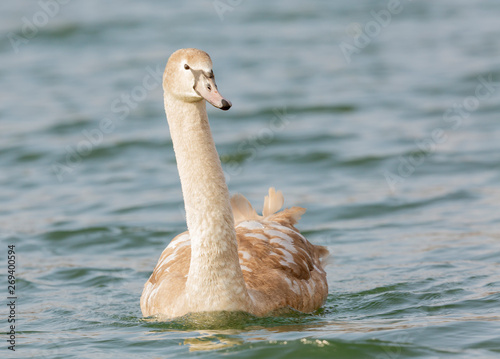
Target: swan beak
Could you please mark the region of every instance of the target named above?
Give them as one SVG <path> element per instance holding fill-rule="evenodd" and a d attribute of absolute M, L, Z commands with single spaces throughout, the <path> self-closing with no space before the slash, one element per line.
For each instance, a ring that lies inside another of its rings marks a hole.
<path fill-rule="evenodd" d="M 199 77 L 194 86 L 194 90 L 207 101 L 215 107 L 225 111 L 229 109 L 232 105 L 230 101 L 226 99 L 219 93 L 212 73 L 209 76 L 203 75 Z"/>

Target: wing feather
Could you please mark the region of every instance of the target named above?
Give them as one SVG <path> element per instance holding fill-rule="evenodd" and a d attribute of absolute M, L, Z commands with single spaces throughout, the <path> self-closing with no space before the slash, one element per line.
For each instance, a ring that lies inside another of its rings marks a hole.
<path fill-rule="evenodd" d="M 289 307 L 305 312 L 311 312 L 322 306 L 328 296 L 328 286 L 323 265 L 328 257 L 328 250 L 324 247 L 311 244 L 294 226 L 305 212 L 305 208 L 293 207 L 277 212 L 283 205 L 283 194 L 271 187 L 264 201 L 263 216 L 258 215 L 246 198 L 241 195 L 235 195 L 231 199 L 235 220 L 239 259 L 246 285 L 255 305 L 255 314 L 262 315 L 274 310 Z M 150 278 L 145 285 L 141 301 L 141 307 L 145 316 L 161 312 L 168 313 L 169 309 L 181 303 L 183 298 L 176 294 L 184 291 L 189 270 L 191 255 L 191 244 L 188 232 L 184 232 L 173 239 L 162 253 Z"/>

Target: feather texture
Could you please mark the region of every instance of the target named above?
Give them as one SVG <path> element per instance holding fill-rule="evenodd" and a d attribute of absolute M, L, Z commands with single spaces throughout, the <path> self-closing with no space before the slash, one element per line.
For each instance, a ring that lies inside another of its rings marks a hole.
<path fill-rule="evenodd" d="M 259 216 L 244 196 L 236 195 L 232 197 L 233 210 L 238 223 L 235 228 L 238 245 L 239 260 L 248 293 L 252 299 L 253 305 L 252 314 L 263 315 L 277 309 L 289 307 L 302 312 L 311 312 L 320 307 L 327 298 L 328 288 L 323 262 L 328 256 L 328 251 L 325 247 L 311 244 L 294 226 L 306 210 L 300 207 L 294 207 L 275 213 L 271 213 L 266 216 Z M 184 232 L 173 239 L 161 255 L 158 263 L 144 289 L 140 304 L 146 316 L 161 313 L 174 317 L 188 313 L 186 302 L 179 293 L 184 291 L 189 270 L 191 250 L 191 243 L 188 232 Z M 268 214 L 272 210 L 279 210 L 278 206 L 283 200 L 282 193 L 271 188 L 268 193 L 272 203 L 268 208 Z"/>

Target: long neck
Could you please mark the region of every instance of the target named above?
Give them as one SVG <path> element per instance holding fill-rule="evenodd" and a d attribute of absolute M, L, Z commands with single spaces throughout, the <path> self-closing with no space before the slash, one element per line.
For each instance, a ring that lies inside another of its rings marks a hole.
<path fill-rule="evenodd" d="M 242 310 L 247 310 L 250 302 L 239 263 L 237 242 L 229 194 L 220 162 L 211 133 L 207 115 L 205 101 L 191 102 L 184 102 L 165 93 L 165 108 L 172 138 L 184 198 L 188 230 L 191 240 L 191 256 L 190 267 L 186 286 L 187 296 L 193 311 Z"/>

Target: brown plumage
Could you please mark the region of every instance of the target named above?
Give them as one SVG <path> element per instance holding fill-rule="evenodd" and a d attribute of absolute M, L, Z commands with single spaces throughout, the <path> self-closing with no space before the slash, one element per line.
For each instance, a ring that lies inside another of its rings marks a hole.
<path fill-rule="evenodd" d="M 300 234 L 295 225 L 305 211 L 302 207 L 293 207 L 277 213 L 270 212 L 279 210 L 283 201 L 283 195 L 271 188 L 265 202 L 267 206 L 266 216 L 259 216 L 245 198 L 239 194 L 232 197 L 233 212 L 236 220 L 236 232 L 239 260 L 247 290 L 254 304 L 253 315 L 263 315 L 280 308 L 291 308 L 304 312 L 311 312 L 322 306 L 328 294 L 328 286 L 323 266 L 329 251 L 324 247 L 312 244 Z M 175 237 L 161 255 L 157 265 L 145 287 L 140 307 L 147 309 L 144 315 L 151 315 L 165 313 L 185 287 L 190 264 L 191 249 L 189 235 L 187 231 Z"/>

